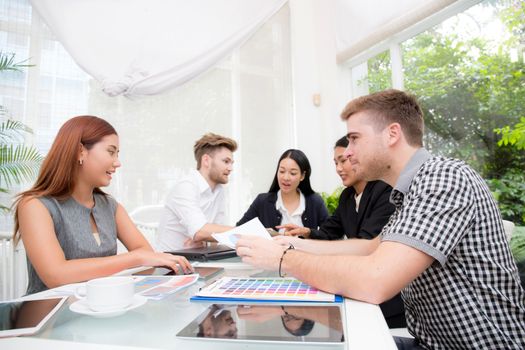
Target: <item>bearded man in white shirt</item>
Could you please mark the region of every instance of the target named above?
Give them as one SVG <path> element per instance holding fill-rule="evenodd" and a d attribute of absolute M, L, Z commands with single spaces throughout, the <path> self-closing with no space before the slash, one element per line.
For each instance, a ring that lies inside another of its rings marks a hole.
<path fill-rule="evenodd" d="M 232 139 L 212 133 L 207 133 L 197 140 L 194 146 L 194 153 L 198 168 L 177 182 L 167 198 L 160 222 L 156 245 L 158 251 L 171 251 L 179 249 L 200 246 L 207 241 L 216 241 L 211 237 L 212 233 L 225 232 L 233 227 L 225 225 L 225 201 L 224 184 L 228 183 L 229 178 L 233 165 L 233 153 L 237 148 L 237 143 Z"/>

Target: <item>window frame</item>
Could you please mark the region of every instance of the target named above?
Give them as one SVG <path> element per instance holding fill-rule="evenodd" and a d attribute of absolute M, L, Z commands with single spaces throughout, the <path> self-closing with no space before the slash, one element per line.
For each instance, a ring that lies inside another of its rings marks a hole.
<path fill-rule="evenodd" d="M 347 77 L 347 85 L 351 87 L 349 89 L 350 94 L 349 99 L 351 99 L 368 94 L 368 84 L 362 84 L 360 88 L 358 82 L 367 78 L 368 69 L 364 75 L 363 67 L 367 67 L 368 60 L 385 51 L 390 50 L 390 58 L 392 87 L 396 89 L 404 90 L 404 81 L 401 44 L 415 36 L 433 27 L 483 1 L 484 0 L 459 0 L 414 25 L 403 30 L 357 54 L 351 58 L 340 64 L 344 70 L 349 70 L 350 73 Z"/>

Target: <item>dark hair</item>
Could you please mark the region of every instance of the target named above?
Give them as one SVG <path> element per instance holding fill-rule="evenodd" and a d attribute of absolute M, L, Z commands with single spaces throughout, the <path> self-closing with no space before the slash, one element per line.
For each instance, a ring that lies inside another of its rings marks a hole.
<path fill-rule="evenodd" d="M 202 323 L 202 321 L 198 326 L 198 332 L 196 336 L 199 337 L 205 337 L 204 333 L 204 329 Z"/>
<path fill-rule="evenodd" d="M 363 111 L 367 111 L 376 112 L 372 114 L 374 126 L 382 129 L 392 123 L 398 123 L 401 127 L 408 144 L 412 146 L 422 146 L 422 142 L 424 129 L 423 113 L 415 97 L 408 93 L 399 90 L 391 89 L 378 92 L 357 98 L 348 103 L 341 114 L 341 119 L 346 120 L 354 114 Z"/>
<path fill-rule="evenodd" d="M 315 324 L 315 322 L 311 320 L 307 319 L 303 319 L 303 324 L 302 322 L 301 327 L 295 330 L 290 330 L 292 329 L 288 328 L 286 323 L 283 316 L 282 318 L 281 316 L 281 320 L 284 328 L 291 334 L 295 336 L 304 336 L 309 334 L 312 330 Z"/>
<path fill-rule="evenodd" d="M 277 193 L 280 190 L 277 177 L 279 166 L 281 161 L 286 158 L 289 158 L 295 161 L 298 165 L 300 169 L 301 173 L 305 173 L 304 179 L 300 183 L 298 187 L 305 196 L 310 194 L 315 193 L 311 186 L 310 182 L 311 168 L 309 161 L 305 154 L 301 151 L 296 149 L 287 149 L 281 156 L 278 162 L 276 171 L 269 192 Z"/>
<path fill-rule="evenodd" d="M 347 136 L 345 135 L 336 141 L 334 148 L 340 147 L 347 148 L 349 143 Z"/>

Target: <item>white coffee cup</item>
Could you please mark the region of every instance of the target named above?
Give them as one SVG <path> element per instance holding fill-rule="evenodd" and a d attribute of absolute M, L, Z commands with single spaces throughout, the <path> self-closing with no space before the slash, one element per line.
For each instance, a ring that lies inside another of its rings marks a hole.
<path fill-rule="evenodd" d="M 94 311 L 101 312 L 117 310 L 123 309 L 132 304 L 134 295 L 134 280 L 130 277 L 121 276 L 117 277 L 107 277 L 94 279 L 87 282 L 85 286 L 77 288 L 75 295 L 78 299 L 85 299 L 88 307 Z"/>

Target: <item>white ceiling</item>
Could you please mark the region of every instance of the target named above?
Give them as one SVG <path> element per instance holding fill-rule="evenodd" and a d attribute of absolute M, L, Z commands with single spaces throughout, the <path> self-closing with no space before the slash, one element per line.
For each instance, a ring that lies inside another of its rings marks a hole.
<path fill-rule="evenodd" d="M 398 0 L 394 1 L 384 0 L 369 0 L 365 1 L 353 0 L 335 0 L 336 20 L 336 45 L 339 63 L 344 62 L 370 47 L 442 10 L 448 6 L 458 3 L 465 2 L 465 0 Z"/>

